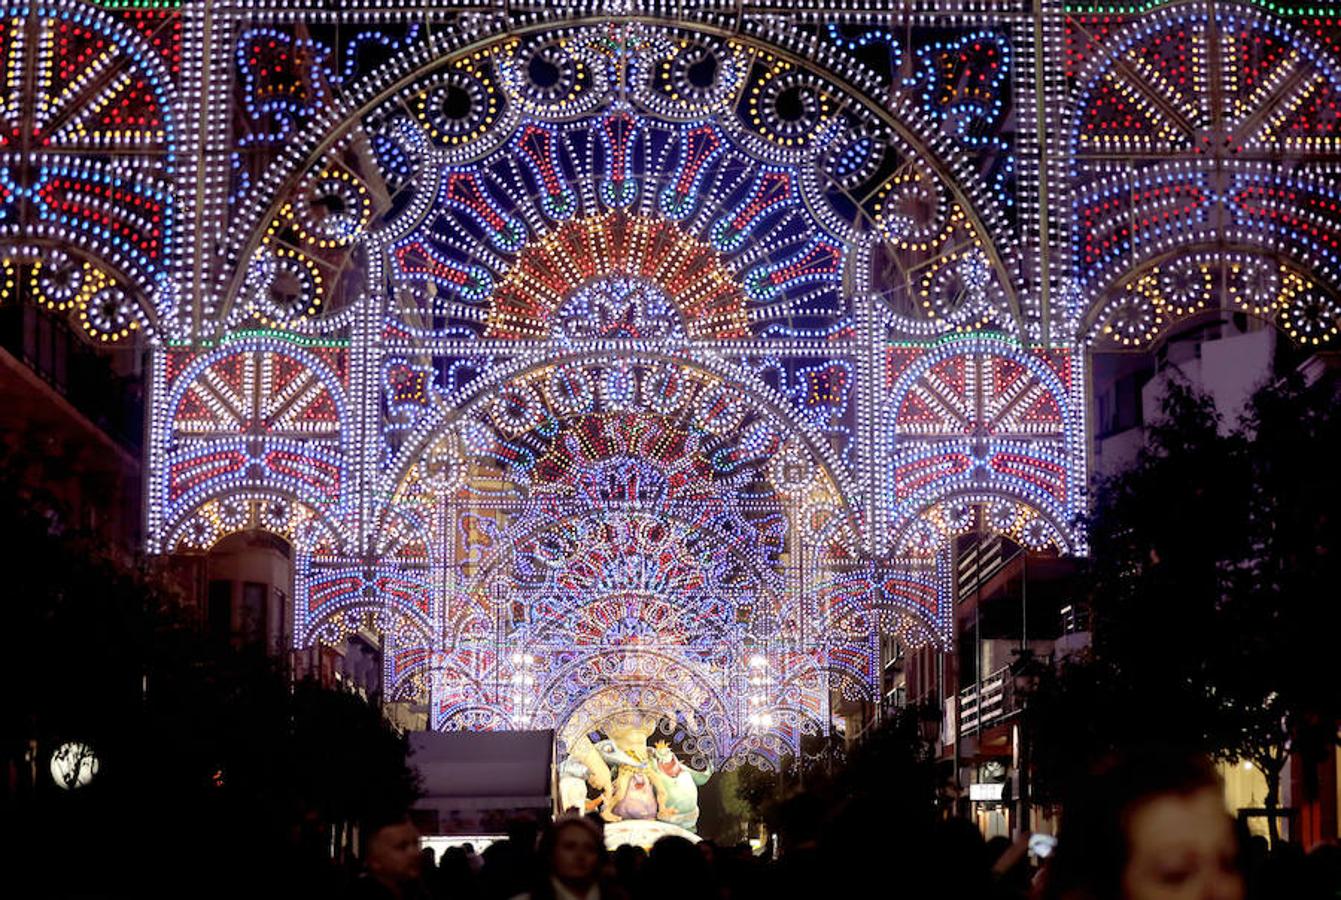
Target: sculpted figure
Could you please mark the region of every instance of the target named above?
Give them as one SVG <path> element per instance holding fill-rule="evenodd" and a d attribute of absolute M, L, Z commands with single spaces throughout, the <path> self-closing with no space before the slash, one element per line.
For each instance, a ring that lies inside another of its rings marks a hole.
<path fill-rule="evenodd" d="M 640 764 L 627 754 L 623 752 L 609 739 L 594 743 L 585 734 L 574 741 L 564 765 L 575 763 L 569 770 L 575 773 L 577 764 L 586 769 L 586 783 L 602 795 L 583 807 L 584 811 L 596 808 L 607 821 L 616 821 L 611 812 L 614 802 L 612 770 L 611 766 L 635 766 Z M 563 787 L 563 772 L 561 766 L 561 798 Z"/>
<path fill-rule="evenodd" d="M 647 771 L 640 768 L 622 768 L 616 782 L 613 813 L 621 819 L 638 819 L 649 820 L 658 818 L 659 807 L 657 795 Z"/>
<path fill-rule="evenodd" d="M 684 766 L 665 741 L 657 743 L 651 752 L 651 766 L 649 770 L 655 787 L 659 810 L 657 818 L 691 831 L 695 830 L 699 816 L 698 789 L 713 775 L 711 766 L 701 772 Z"/>
<path fill-rule="evenodd" d="M 635 764 L 641 766 L 648 758 L 649 750 L 647 741 L 656 728 L 657 723 L 655 718 L 638 713 L 628 713 L 610 717 L 603 723 L 602 730 L 621 751 L 634 758 Z"/>
<path fill-rule="evenodd" d="M 590 773 L 588 766 L 569 755 L 558 767 L 558 775 L 560 802 L 560 811 L 565 812 L 575 809 L 582 813 L 586 810 L 588 780 Z"/>
<path fill-rule="evenodd" d="M 647 741 L 656 726 L 656 719 L 637 712 L 626 712 L 609 717 L 601 725 L 601 730 L 609 737 L 592 745 L 613 773 L 613 787 L 605 793 L 599 808 L 604 821 L 613 822 L 623 819 L 656 819 L 658 809 L 655 791 L 647 772 L 649 753 Z"/>

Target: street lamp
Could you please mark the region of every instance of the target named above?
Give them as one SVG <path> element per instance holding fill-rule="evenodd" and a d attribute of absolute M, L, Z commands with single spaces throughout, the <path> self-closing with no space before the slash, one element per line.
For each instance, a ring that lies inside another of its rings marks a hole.
<path fill-rule="evenodd" d="M 54 782 L 60 787 L 67 790 L 74 790 L 88 785 L 99 771 L 99 761 L 91 746 L 81 742 L 68 742 L 63 744 L 54 751 L 50 760 L 50 771 Z"/>

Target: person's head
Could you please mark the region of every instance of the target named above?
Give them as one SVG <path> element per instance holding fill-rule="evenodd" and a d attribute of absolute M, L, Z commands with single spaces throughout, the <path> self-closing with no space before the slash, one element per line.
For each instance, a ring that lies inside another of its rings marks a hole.
<path fill-rule="evenodd" d="M 458 879 L 469 875 L 471 867 L 469 856 L 465 849 L 460 846 L 452 846 L 444 849 L 441 857 L 438 862 L 438 870 L 442 875 Z"/>
<path fill-rule="evenodd" d="M 1048 866 L 1046 898 L 1050 900 L 1241 900 L 1245 892 L 1238 866 L 1238 847 L 1233 825 L 1224 805 L 1222 784 L 1213 766 L 1203 757 L 1166 751 L 1145 751 L 1114 757 L 1077 788 L 1064 806 L 1058 846 Z"/>
<path fill-rule="evenodd" d="M 616 848 L 612 854 L 614 867 L 617 877 L 628 885 L 646 862 L 647 854 L 642 847 L 631 844 L 624 844 Z"/>
<path fill-rule="evenodd" d="M 584 889 L 595 883 L 599 876 L 605 863 L 606 853 L 602 833 L 592 823 L 580 816 L 564 816 L 557 820 L 545 834 L 541 842 L 540 853 L 551 875 L 566 885 Z"/>
<path fill-rule="evenodd" d="M 537 844 L 537 839 L 540 829 L 539 823 L 534 819 L 528 816 L 518 816 L 509 819 L 506 823 L 505 828 L 508 839 L 514 851 L 526 854 L 535 851 Z"/>
<path fill-rule="evenodd" d="M 402 815 L 379 818 L 364 824 L 363 830 L 365 867 L 370 875 L 387 886 L 397 889 L 418 879 L 422 873 L 423 859 L 420 850 L 420 834 L 408 816 Z"/>
<path fill-rule="evenodd" d="M 644 871 L 649 897 L 691 896 L 711 896 L 714 881 L 711 867 L 696 845 L 686 838 L 674 835 L 668 835 L 660 838 L 652 845 Z"/>

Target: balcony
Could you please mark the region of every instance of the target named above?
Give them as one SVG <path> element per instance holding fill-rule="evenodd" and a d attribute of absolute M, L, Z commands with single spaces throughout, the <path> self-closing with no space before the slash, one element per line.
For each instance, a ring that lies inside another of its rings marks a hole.
<path fill-rule="evenodd" d="M 960 734 L 969 734 L 991 726 L 1011 712 L 1011 692 L 1012 678 L 1009 667 L 1003 667 L 985 676 L 981 681 L 960 690 L 958 697 L 958 726 Z"/>
<path fill-rule="evenodd" d="M 1017 555 L 1018 551 L 1008 555 L 1001 537 L 993 537 L 983 541 L 974 541 L 963 548 L 957 561 L 956 582 L 956 595 L 961 601 L 986 585 L 989 580 Z"/>
<path fill-rule="evenodd" d="M 116 351 L 95 348 L 78 336 L 64 319 L 25 303 L 17 303 L 0 310 L 0 346 L 70 404 L 75 410 L 132 456 L 138 458 L 142 446 L 144 415 L 143 376 L 139 369 L 138 351 L 123 349 Z M 122 353 L 121 367 L 113 366 L 112 352 Z"/>

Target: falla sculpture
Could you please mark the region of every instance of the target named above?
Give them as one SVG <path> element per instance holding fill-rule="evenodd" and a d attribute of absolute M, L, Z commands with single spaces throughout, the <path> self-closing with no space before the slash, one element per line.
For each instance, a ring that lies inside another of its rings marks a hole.
<path fill-rule="evenodd" d="M 699 817 L 698 792 L 713 774 L 712 765 L 701 771 L 686 766 L 664 739 L 649 747 L 648 742 L 657 722 L 626 722 L 615 719 L 604 723 L 602 730 L 609 736 L 594 742 L 588 734 L 578 738 L 558 766 L 561 813 L 575 809 L 585 812 L 596 811 L 606 822 L 639 821 L 659 821 L 695 833 Z"/>

